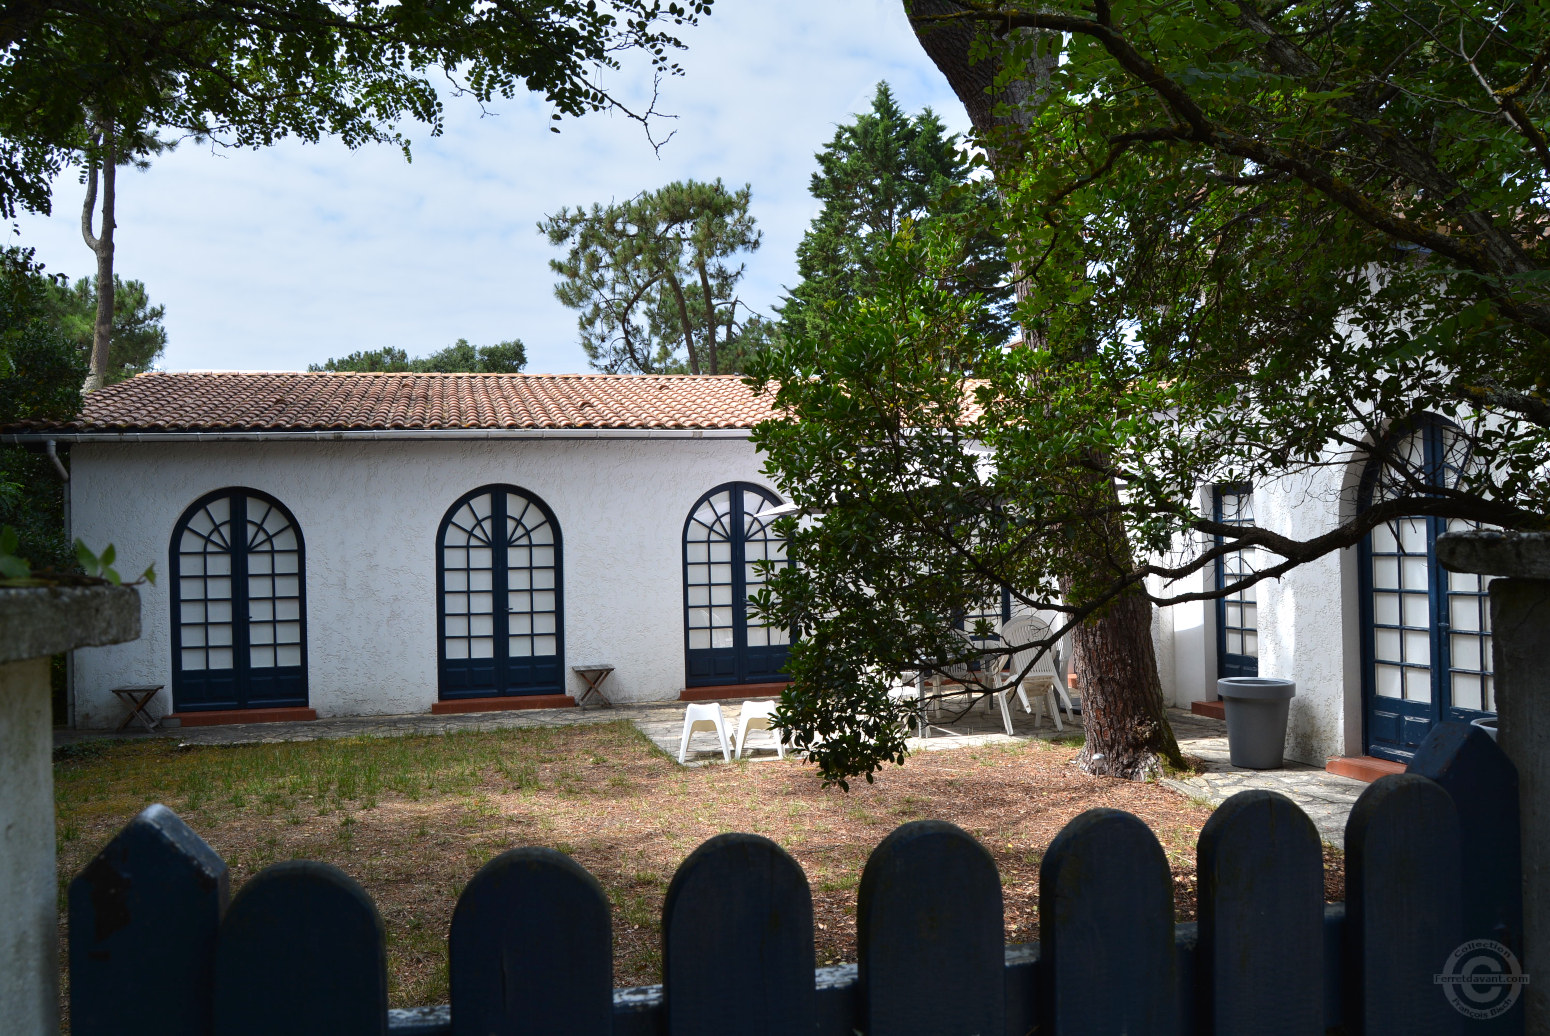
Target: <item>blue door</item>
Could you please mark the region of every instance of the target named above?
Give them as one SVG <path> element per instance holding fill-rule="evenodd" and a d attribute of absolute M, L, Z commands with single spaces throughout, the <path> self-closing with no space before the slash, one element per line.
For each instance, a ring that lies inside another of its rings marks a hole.
<path fill-rule="evenodd" d="M 1250 585 L 1215 598 L 1217 637 L 1217 673 L 1220 678 L 1258 676 L 1256 585 Z M 1214 517 L 1217 522 L 1238 526 L 1253 526 L 1252 493 L 1248 486 L 1221 486 L 1214 491 Z M 1219 592 L 1253 572 L 1253 550 L 1239 550 L 1221 556 L 1215 568 L 1215 586 Z M 1216 542 L 1219 547 L 1224 540 L 1217 536 Z"/>
<path fill-rule="evenodd" d="M 170 553 L 174 709 L 179 711 L 306 706 L 304 549 L 300 531 L 290 513 L 275 499 L 252 489 L 227 488 L 197 500 L 175 525 Z"/>
<path fill-rule="evenodd" d="M 1449 573 L 1437 563 L 1435 545 L 1438 534 L 1475 527 L 1462 521 L 1420 516 L 1399 518 L 1373 528 L 1359 549 L 1363 597 L 1365 751 L 1376 757 L 1407 762 L 1433 725 L 1444 720 L 1468 721 L 1495 710 L 1487 580 L 1472 574 Z M 1451 485 L 1468 464 L 1460 455 L 1463 441 L 1445 421 L 1427 417 L 1395 435 L 1389 464 L 1371 467 L 1363 487 L 1367 504 L 1417 492 L 1416 487 Z"/>
<path fill-rule="evenodd" d="M 459 499 L 445 515 L 438 534 L 438 593 L 439 694 L 444 699 L 564 693 L 561 668 L 563 627 L 560 530 L 551 512 L 540 500 L 513 486 L 485 486 Z"/>
<path fill-rule="evenodd" d="M 748 601 L 765 584 L 759 562 L 785 563 L 784 541 L 771 530 L 772 518 L 760 518 L 757 513 L 780 503 L 774 495 L 756 485 L 732 482 L 712 490 L 697 503 L 686 522 L 684 535 L 686 682 L 688 687 L 786 680 L 782 671 L 791 642 L 786 629 L 764 626 L 753 616 Z"/>

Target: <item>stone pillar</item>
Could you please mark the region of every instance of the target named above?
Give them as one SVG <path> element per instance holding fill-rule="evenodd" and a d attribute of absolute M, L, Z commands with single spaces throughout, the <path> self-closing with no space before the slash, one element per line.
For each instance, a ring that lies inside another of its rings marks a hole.
<path fill-rule="evenodd" d="M 0 919 L 0 1028 L 17 1036 L 52 1036 L 58 1032 L 57 936 L 54 811 L 52 773 L 52 730 L 49 655 L 78 647 L 132 640 L 139 636 L 139 603 L 136 591 L 118 587 L 92 587 L 0 589 L 0 737 Z"/>
<path fill-rule="evenodd" d="M 1517 769 L 1519 781 L 1524 923 L 1524 970 L 1530 980 L 1524 990 L 1527 1034 L 1550 1034 L 1550 534 L 1517 534 L 1481 531 L 1445 535 L 1438 540 L 1437 557 L 1447 569 L 1499 577 L 1490 585 L 1493 654 L 1499 744 Z"/>

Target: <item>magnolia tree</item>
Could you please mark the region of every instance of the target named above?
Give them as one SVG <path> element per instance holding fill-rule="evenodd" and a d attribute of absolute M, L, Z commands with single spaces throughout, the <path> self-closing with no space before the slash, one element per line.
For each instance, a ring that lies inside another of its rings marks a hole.
<path fill-rule="evenodd" d="M 874 772 L 904 747 L 886 687 L 906 667 L 953 651 L 952 626 L 1004 587 L 1024 607 L 1055 609 L 1076 636 L 1089 736 L 1080 761 L 1092 772 L 1137 776 L 1170 757 L 1154 675 L 1136 674 L 1151 605 L 1191 598 L 1177 582 L 1246 547 L 1259 551 L 1258 580 L 1357 543 L 1378 524 L 1417 514 L 1530 530 L 1550 522 L 1550 308 L 1544 74 L 1550 62 L 1550 14 L 1532 4 L 1314 3 L 1260 10 L 1256 5 L 921 2 L 910 7 L 922 43 L 969 106 L 1002 195 L 1001 227 L 1019 271 L 1024 347 L 1008 350 L 969 333 L 973 302 L 937 290 L 962 246 L 933 232 L 896 238 L 878 291 L 852 302 L 823 339 L 794 337 L 754 367 L 789 420 L 759 430 L 782 490 L 818 516 L 788 528 L 793 568 L 775 578 L 766 606 L 802 629 L 782 717 L 832 781 Z M 1381 487 L 1307 539 L 1214 521 L 1194 504 L 1201 483 L 1270 483 L 1325 466 L 1378 463 L 1387 474 Z M 1423 414 L 1448 430 L 1444 464 L 1400 447 Z"/>

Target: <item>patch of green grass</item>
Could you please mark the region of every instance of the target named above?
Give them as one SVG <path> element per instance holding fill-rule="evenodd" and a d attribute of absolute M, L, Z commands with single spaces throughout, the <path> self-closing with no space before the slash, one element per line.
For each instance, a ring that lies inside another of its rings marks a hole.
<path fill-rule="evenodd" d="M 1069 734 L 1064 733 L 1047 740 L 1049 744 L 1067 748 L 1079 748 L 1085 745 L 1085 733 L 1079 732 L 1074 732 Z"/>

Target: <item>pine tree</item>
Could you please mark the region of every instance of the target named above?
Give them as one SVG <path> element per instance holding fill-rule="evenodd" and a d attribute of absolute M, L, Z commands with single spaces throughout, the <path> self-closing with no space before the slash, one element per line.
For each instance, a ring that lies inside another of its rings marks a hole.
<path fill-rule="evenodd" d="M 854 122 L 838 127 L 829 145 L 816 155 L 820 168 L 811 178 L 810 193 L 824 205 L 797 248 L 798 271 L 802 278 L 781 310 L 782 331 L 812 330 L 826 320 L 835 300 L 865 295 L 877 282 L 873 257 L 907 221 L 954 220 L 963 224 L 971 245 L 956 290 L 981 293 L 990 302 L 981 331 L 1008 338 L 1014 333 L 1013 300 L 1002 236 L 992 226 L 998 202 L 990 178 L 971 179 L 972 159 L 929 107 L 912 117 L 903 112 L 885 81 L 877 86 L 870 112 L 857 115 Z"/>

